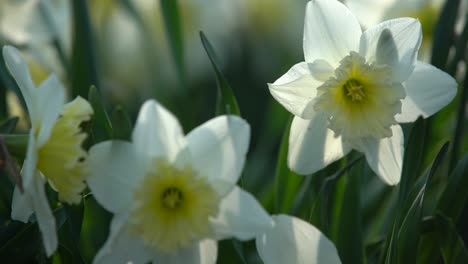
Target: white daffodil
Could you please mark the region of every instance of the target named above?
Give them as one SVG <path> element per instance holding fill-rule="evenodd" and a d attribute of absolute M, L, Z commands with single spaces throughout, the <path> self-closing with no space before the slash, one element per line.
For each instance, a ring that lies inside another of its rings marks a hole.
<path fill-rule="evenodd" d="M 201 125 L 185 136 L 177 119 L 154 100 L 149 100 L 142 106 L 132 135 L 132 142 L 116 141 L 108 141 L 97 144 L 90 149 L 89 159 L 90 173 L 88 184 L 96 200 L 106 209 L 114 214 L 108 239 L 95 258 L 93 263 L 146 263 L 150 261 L 154 263 L 215 263 L 217 256 L 217 239 L 235 237 L 241 240 L 251 239 L 262 233 L 273 225 L 272 219 L 257 202 L 253 196 L 235 185 L 243 167 L 250 137 L 250 126 L 243 120 L 234 116 L 220 116 Z"/>
<path fill-rule="evenodd" d="M 401 18 L 387 21 L 370 28 L 363 33 L 357 20 L 343 4 L 334 0 L 315 0 L 307 3 L 304 33 L 304 51 L 305 61 L 295 65 L 284 75 L 268 87 L 274 98 L 295 116 L 291 127 L 289 143 L 288 164 L 293 171 L 302 174 L 309 174 L 321 169 L 344 156 L 352 149 L 363 152 L 371 168 L 385 183 L 393 185 L 400 181 L 403 151 L 403 134 L 398 122 L 414 122 L 418 116 L 427 117 L 433 114 L 449 103 L 455 97 L 457 84 L 454 79 L 447 74 L 428 64 L 416 60 L 422 37 L 420 21 L 409 18 Z"/>
<path fill-rule="evenodd" d="M 441 10 L 445 1 L 441 0 L 346 0 L 345 3 L 357 18 L 363 27 L 366 28 L 389 19 L 400 17 L 412 17 L 418 19 L 422 25 L 422 29 L 424 37 L 421 48 L 419 52 L 419 58 L 425 61 L 429 61 L 431 53 L 431 47 L 433 34 Z M 458 17 L 456 23 L 456 32 L 461 32 L 463 26 L 468 5 L 468 1 L 461 1 L 458 10 Z"/>
<path fill-rule="evenodd" d="M 71 31 L 70 29 L 71 25 L 70 18 L 71 10 L 68 1 L 40 0 L 26 0 L 22 1 L 10 0 L 5 0 L 0 3 L 0 39 L 2 38 L 17 45 L 36 45 L 41 46 L 45 44 L 50 44 L 56 38 L 64 50 L 68 50 Z"/>
<path fill-rule="evenodd" d="M 3 49 L 3 55 L 7 68 L 17 83 L 25 100 L 31 122 L 27 151 L 22 171 L 23 194 L 15 187 L 12 204 L 12 219 L 27 222 L 34 211 L 42 236 L 47 256 L 51 255 L 57 247 L 55 220 L 48 202 L 44 187 L 47 180 L 58 193 L 61 200 L 70 203 L 80 203 L 80 193 L 85 187 L 84 179 L 87 174 L 86 169 L 83 163 L 86 153 L 81 146 L 86 136 L 80 129 L 80 124 L 84 121 L 89 119 L 93 111 L 88 102 L 80 97 L 65 105 L 65 89 L 56 76 L 52 75 L 36 88 L 31 79 L 28 68 L 20 53 L 16 48 L 7 45 Z"/>
<path fill-rule="evenodd" d="M 286 215 L 273 215 L 274 225 L 264 233 L 256 238 L 256 246 L 259 254 L 264 263 L 269 264 L 282 264 L 286 263 L 303 264 L 339 264 L 341 262 L 336 249 L 332 242 L 327 239 L 318 229 L 301 219 Z"/>

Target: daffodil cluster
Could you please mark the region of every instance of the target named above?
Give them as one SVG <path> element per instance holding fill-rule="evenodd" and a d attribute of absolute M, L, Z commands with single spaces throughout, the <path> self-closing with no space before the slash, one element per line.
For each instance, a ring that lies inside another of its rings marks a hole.
<path fill-rule="evenodd" d="M 85 148 L 86 124 L 92 117 L 94 110 L 85 98 L 78 97 L 68 102 L 65 87 L 53 73 L 37 87 L 32 80 L 27 64 L 18 50 L 11 46 L 4 46 L 2 52 L 6 67 L 16 82 L 25 101 L 30 121 L 26 154 L 21 172 L 22 187 L 14 187 L 11 218 L 24 222 L 36 221 L 41 232 L 46 255 L 50 257 L 58 248 L 57 226 L 46 192 L 46 183 L 56 192 L 61 203 L 78 204 L 87 188 L 99 204 L 113 215 L 107 240 L 94 258 L 94 263 L 216 263 L 219 240 L 234 238 L 241 241 L 254 240 L 260 257 L 266 263 L 341 263 L 340 258 L 334 244 L 315 227 L 300 218 L 283 214 L 270 215 L 252 194 L 237 185 L 242 173 L 249 147 L 251 130 L 247 121 L 235 115 L 222 115 L 207 121 L 185 134 L 177 117 L 155 100 L 147 100 L 141 107 L 129 141 L 110 139 Z M 453 78 L 433 66 L 417 60 L 422 38 L 420 21 L 410 18 L 392 19 L 362 30 L 358 21 L 346 6 L 335 0 L 312 0 L 306 4 L 304 31 L 304 61 L 297 64 L 268 87 L 273 97 L 294 115 L 289 136 L 288 166 L 295 172 L 304 175 L 312 174 L 347 155 L 353 149 L 363 153 L 371 169 L 388 185 L 399 184 L 402 169 L 404 138 L 400 123 L 413 122 L 419 117 L 428 117 L 447 105 L 455 97 L 457 85 Z"/>

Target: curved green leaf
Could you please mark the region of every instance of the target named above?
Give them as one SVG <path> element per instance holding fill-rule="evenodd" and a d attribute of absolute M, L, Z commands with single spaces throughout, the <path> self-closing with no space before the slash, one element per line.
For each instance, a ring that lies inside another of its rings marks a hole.
<path fill-rule="evenodd" d="M 216 75 L 218 88 L 217 105 L 216 115 L 224 114 L 241 115 L 239 107 L 236 99 L 232 90 L 223 74 L 218 65 L 216 55 L 212 46 L 202 31 L 200 31 L 200 37 L 205 50 L 211 62 Z"/>

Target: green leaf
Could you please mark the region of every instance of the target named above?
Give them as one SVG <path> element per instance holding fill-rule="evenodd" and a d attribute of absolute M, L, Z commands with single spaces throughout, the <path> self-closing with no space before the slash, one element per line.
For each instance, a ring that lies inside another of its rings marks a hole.
<path fill-rule="evenodd" d="M 421 227 L 422 209 L 426 187 L 440 165 L 447 152 L 449 144 L 445 143 L 433 161 L 431 165 L 424 175 L 420 177 L 409 193 L 403 205 L 398 207 L 396 216 L 389 242 L 385 260 L 385 263 L 415 263 L 417 255 L 417 248 L 419 240 Z"/>
<path fill-rule="evenodd" d="M 88 97 L 90 85 L 94 85 L 100 87 L 98 76 L 94 38 L 91 26 L 88 5 L 88 1 L 72 1 L 73 28 L 72 51 L 71 73 L 72 91 L 73 98 L 78 95 L 84 98 Z"/>
<path fill-rule="evenodd" d="M 364 245 L 362 233 L 360 199 L 361 173 L 361 169 L 358 167 L 354 167 L 348 171 L 347 176 L 343 178 L 346 182 L 346 184 L 340 212 L 338 228 L 338 235 L 336 244 L 341 260 L 345 263 L 365 263 L 364 254 Z"/>
<path fill-rule="evenodd" d="M 286 213 L 290 210 L 293 201 L 301 182 L 303 179 L 303 177 L 293 172 L 288 168 L 287 163 L 287 157 L 289 142 L 289 135 L 290 127 L 294 116 L 291 115 L 288 122 L 285 126 L 284 133 L 282 138 L 278 156 L 275 177 L 275 213 Z"/>
<path fill-rule="evenodd" d="M 120 106 L 117 106 L 114 110 L 112 114 L 112 118 L 113 138 L 115 139 L 119 139 L 123 140 L 130 141 L 132 132 L 132 125 L 128 115 L 124 109 Z"/>
<path fill-rule="evenodd" d="M 3 134 L 8 134 L 14 131 L 19 120 L 19 118 L 17 117 L 13 117 L 3 121 L 0 125 L 0 133 Z"/>
<path fill-rule="evenodd" d="M 330 215 L 335 214 L 336 216 L 331 219 L 339 219 L 340 210 L 341 210 L 342 195 L 344 195 L 344 186 L 345 182 L 342 176 L 346 174 L 349 170 L 364 157 L 360 156 L 347 163 L 344 167 L 330 176 L 323 178 L 321 176 L 326 175 L 324 170 L 311 176 L 307 176 L 297 194 L 292 211 L 294 215 L 296 214 L 300 205 L 304 204 L 304 198 L 308 187 L 310 189 L 311 185 L 320 186 L 313 196 L 312 202 L 312 206 L 310 206 L 309 217 L 308 215 L 309 222 L 311 222 L 325 233 L 330 229 L 334 232 L 333 227 L 329 228 L 330 224 Z M 332 195 L 339 200 L 338 205 L 334 204 L 332 207 L 336 209 L 335 207 L 340 207 L 334 212 L 329 213 L 330 201 L 329 201 Z"/>
<path fill-rule="evenodd" d="M 1 81 L 1 78 L 0 81 L 0 119 L 4 119 L 8 117 L 7 98 L 7 88 L 4 82 Z"/>
<path fill-rule="evenodd" d="M 450 170 L 454 167 L 460 154 L 460 150 L 462 147 L 464 138 L 466 138 L 464 132 L 466 124 L 466 115 L 468 99 L 468 71 L 465 71 L 465 75 L 463 85 L 461 88 L 461 94 L 458 109 L 456 122 L 456 126 L 454 131 L 453 140 L 454 144 L 452 148 L 451 158 L 450 163 Z"/>
<path fill-rule="evenodd" d="M 403 164 L 400 186 L 398 204 L 400 206 L 402 206 L 407 197 L 410 190 L 417 178 L 416 176 L 419 174 L 423 156 L 425 144 L 425 120 L 420 117 L 416 121 L 413 126 L 410 133 L 405 150 Z"/>
<path fill-rule="evenodd" d="M 219 65 L 217 60 L 216 55 L 212 46 L 202 31 L 200 31 L 200 37 L 205 50 L 211 62 L 216 75 L 218 88 L 217 105 L 216 115 L 224 114 L 241 115 L 239 107 L 236 99 L 232 90 L 223 74 L 218 65 Z"/>
<path fill-rule="evenodd" d="M 37 224 L 36 223 L 35 214 L 31 218 L 31 223 L 24 224 L 14 221 L 7 224 L 15 231 L 14 236 L 7 238 L 0 247 L 0 260 L 4 263 L 34 263 L 43 262 L 45 258 L 44 253 L 44 247 L 42 243 L 42 238 Z M 57 229 L 61 228 L 67 219 L 67 216 L 63 207 L 55 209 L 53 213 L 56 221 Z"/>
<path fill-rule="evenodd" d="M 185 83 L 184 53 L 183 37 L 181 23 L 181 17 L 179 12 L 178 3 L 180 1 L 174 0 L 160 0 L 161 9 L 163 18 L 164 19 L 165 29 L 177 69 L 183 85 Z"/>
<path fill-rule="evenodd" d="M 232 244 L 234 249 L 242 264 L 247 264 L 247 261 L 246 261 L 244 248 L 242 242 L 239 241 L 235 239 L 232 239 Z"/>
<path fill-rule="evenodd" d="M 35 260 L 38 254 L 38 250 L 42 248 L 41 237 L 40 232 L 37 225 L 33 224 L 20 224 L 17 222 L 10 222 L 9 225 L 17 230 L 14 236 L 9 239 L 3 244 L 0 247 L 0 259 L 5 263 L 31 263 L 36 262 Z M 23 228 L 18 228 L 18 226 L 23 226 Z"/>
<path fill-rule="evenodd" d="M 29 136 L 28 134 L 7 134 L 2 136 L 10 154 L 18 158 L 23 159 L 26 155 L 27 148 Z"/>
<path fill-rule="evenodd" d="M 432 52 L 431 64 L 441 69 L 445 69 L 447 64 L 447 60 L 449 53 L 450 47 L 454 44 L 455 25 L 459 8 L 460 0 L 447 0 L 444 5 L 434 31 L 433 41 Z"/>
<path fill-rule="evenodd" d="M 80 264 L 85 263 L 80 250 L 79 244 L 82 224 L 84 212 L 84 203 L 80 203 L 79 205 L 68 205 L 64 206 L 64 212 L 66 213 L 67 217 L 66 221 L 62 227 L 59 231 L 59 237 L 60 245 L 65 248 L 67 253 L 71 255 L 72 259 L 71 263 L 75 263 Z"/>
<path fill-rule="evenodd" d="M 112 126 L 104 106 L 100 95 L 95 86 L 94 85 L 90 87 L 89 92 L 88 99 L 94 111 L 94 114 L 91 121 L 92 123 L 91 133 L 94 144 L 102 141 L 107 140 L 112 138 L 113 134 Z"/>
<path fill-rule="evenodd" d="M 468 186 L 468 179 L 467 175 L 468 169 L 468 153 L 466 153 L 456 166 L 449 178 L 450 180 L 444 190 L 437 206 L 437 209 L 444 213 L 447 216 L 451 218 L 456 222 L 460 216 L 463 210 L 468 197 L 468 193 L 466 190 L 466 186 Z"/>
<path fill-rule="evenodd" d="M 437 232 L 439 237 L 440 249 L 445 263 L 468 263 L 468 252 L 463 241 L 459 235 L 457 229 L 455 225 L 451 219 L 441 214 L 436 214 Z"/>

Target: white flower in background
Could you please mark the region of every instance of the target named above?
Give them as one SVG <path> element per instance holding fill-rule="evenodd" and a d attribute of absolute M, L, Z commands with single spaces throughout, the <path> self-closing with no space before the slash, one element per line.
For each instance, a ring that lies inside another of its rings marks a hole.
<path fill-rule="evenodd" d="M 31 123 L 27 151 L 22 171 L 23 194 L 15 187 L 12 204 L 12 219 L 27 222 L 34 211 L 42 235 L 47 257 L 55 251 L 57 244 L 55 221 L 45 193 L 44 185 L 47 180 L 58 193 L 60 200 L 70 203 L 79 203 L 81 199 L 80 193 L 85 187 L 84 179 L 87 174 L 86 167 L 83 163 L 86 153 L 81 146 L 87 135 L 81 132 L 80 124 L 89 119 L 93 111 L 88 102 L 80 97 L 65 105 L 65 89 L 56 76 L 52 75 L 36 88 L 30 77 L 27 65 L 16 48 L 7 45 L 3 49 L 3 55 L 7 68 L 17 83 L 25 100 Z"/>
<path fill-rule="evenodd" d="M 318 229 L 306 222 L 298 218 L 286 215 L 273 215 L 274 225 L 266 232 L 256 238 L 256 246 L 259 254 L 263 262 L 267 264 L 282 264 L 286 263 L 303 264 L 330 264 L 341 263 L 336 249 L 332 242 L 321 233 Z"/>
<path fill-rule="evenodd" d="M 94 263 L 114 263 L 121 262 L 146 263 L 150 261 L 154 263 L 215 263 L 217 256 L 217 240 L 230 237 L 235 237 L 241 240 L 251 239 L 265 231 L 273 225 L 272 220 L 253 196 L 236 186 L 244 164 L 250 136 L 250 126 L 243 120 L 234 116 L 221 116 L 208 121 L 195 129 L 185 136 L 177 119 L 154 100 L 148 100 L 141 109 L 132 136 L 132 142 L 116 141 L 108 141 L 97 144 L 90 149 L 89 159 L 90 175 L 87 182 L 96 200 L 106 209 L 114 214 L 108 239 L 95 258 Z"/>
<path fill-rule="evenodd" d="M 441 0 L 346 0 L 344 3 L 348 6 L 352 13 L 356 15 L 357 18 L 363 27 L 366 28 L 389 19 L 400 17 L 410 17 L 418 19 L 422 25 L 422 29 L 424 38 L 419 54 L 419 58 L 425 61 L 429 61 L 430 57 L 434 30 L 441 10 L 445 1 Z M 468 6 L 468 1 L 461 1 L 459 8 L 458 17 L 456 24 L 456 31 L 461 32 Z"/>
<path fill-rule="evenodd" d="M 50 44 L 54 38 L 58 40 L 63 49 L 68 50 L 70 43 L 71 26 L 69 2 L 64 0 L 26 0 L 22 1 L 10 0 L 5 0 L 0 3 L 0 39 L 2 38 L 17 45 L 37 45 Z"/>
<path fill-rule="evenodd" d="M 33 81 L 40 79 L 45 75 L 41 73 L 46 72 L 46 76 L 50 73 L 54 73 L 58 75 L 62 81 L 65 79 L 65 70 L 59 59 L 58 54 L 53 42 L 54 40 L 58 41 L 59 45 L 66 55 L 70 54 L 71 46 L 71 15 L 69 1 L 61 0 L 26 0 L 22 1 L 10 0 L 5 0 L 0 2 L 0 41 L 14 45 L 25 47 L 22 51 L 31 70 Z M 36 76 L 39 72 L 41 76 Z"/>
<path fill-rule="evenodd" d="M 399 183 L 401 172 L 404 136 L 398 122 L 413 122 L 420 116 L 427 117 L 433 114 L 449 103 L 455 97 L 457 84 L 449 75 L 428 64 L 416 60 L 422 37 L 420 23 L 415 19 L 403 18 L 386 21 L 363 32 L 357 20 L 343 4 L 334 0 L 316 0 L 307 3 L 304 33 L 304 51 L 305 61 L 295 65 L 284 75 L 268 87 L 274 98 L 295 116 L 291 127 L 289 143 L 288 164 L 293 171 L 302 174 L 309 174 L 319 170 L 347 154 L 352 148 L 364 153 L 371 168 L 385 183 L 392 185 Z"/>

